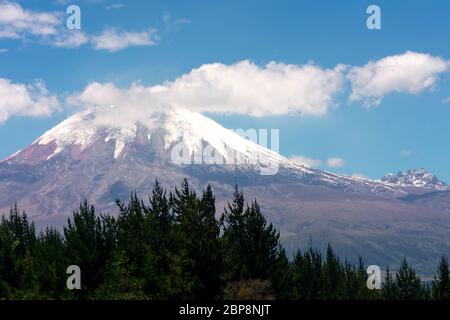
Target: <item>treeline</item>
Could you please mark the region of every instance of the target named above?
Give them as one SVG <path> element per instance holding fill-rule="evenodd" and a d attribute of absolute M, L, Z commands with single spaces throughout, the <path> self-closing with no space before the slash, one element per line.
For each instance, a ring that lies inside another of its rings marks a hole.
<path fill-rule="evenodd" d="M 325 255 L 311 247 L 304 252 L 297 252 L 290 261 L 279 241 L 279 233 L 264 217 L 257 202 L 246 203 L 241 190 L 236 186 L 232 200 L 225 209 L 220 219 L 216 219 L 215 197 L 210 186 L 198 195 L 185 180 L 180 187 L 168 193 L 157 182 L 147 202 L 132 194 L 128 203 L 117 202 L 119 213 L 116 218 L 99 214 L 85 201 L 69 220 L 62 232 L 49 228 L 37 234 L 33 223 L 15 206 L 7 217 L 3 217 L 0 224 L 0 299 L 433 299 L 449 299 L 450 292 L 448 260 L 442 258 L 436 279 L 431 286 L 424 286 L 405 260 L 396 275 L 388 272 L 381 290 L 369 290 L 366 285 L 367 275 L 362 259 L 356 266 L 340 259 L 329 246 Z M 78 265 L 81 270 L 81 290 L 68 290 L 66 286 L 68 265 Z"/>

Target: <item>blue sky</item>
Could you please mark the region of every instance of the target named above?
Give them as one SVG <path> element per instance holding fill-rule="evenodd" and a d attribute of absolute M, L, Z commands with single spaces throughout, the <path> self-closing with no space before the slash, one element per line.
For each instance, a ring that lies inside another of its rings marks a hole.
<path fill-rule="evenodd" d="M 38 83 L 44 84 L 48 93 L 40 93 L 47 97 L 54 96 L 61 101 L 75 92 L 82 92 L 91 82 L 112 83 L 119 88 L 128 88 L 133 82 L 140 81 L 144 87 L 174 80 L 196 68 L 216 62 L 228 67 L 248 59 L 254 67 L 263 69 L 270 62 L 296 66 L 313 65 L 322 70 L 334 70 L 338 64 L 348 65 L 348 69 L 367 66 L 370 61 L 376 62 L 389 57 L 402 57 L 408 51 L 428 57 L 410 78 L 425 72 L 426 79 L 433 78 L 431 86 L 419 79 L 405 84 L 406 79 L 401 77 L 394 83 L 376 83 L 376 88 L 384 90 L 380 104 L 366 103 L 367 86 L 359 90 L 363 98 L 350 100 L 356 81 L 343 80 L 324 113 L 304 112 L 301 105 L 294 113 L 266 114 L 257 117 L 240 112 L 226 115 L 206 110 L 208 115 L 228 128 L 280 128 L 280 150 L 283 155 L 308 158 L 319 167 L 349 175 L 360 174 L 377 179 L 387 172 L 424 167 L 450 183 L 449 161 L 450 157 L 450 102 L 445 101 L 450 95 L 450 69 L 425 70 L 430 64 L 450 61 L 450 1 L 443 1 L 303 1 L 148 1 L 54 0 L 0 1 L 0 4 L 17 4 L 28 14 L 50 13 L 64 20 L 67 4 L 76 4 L 81 7 L 82 31 L 90 40 L 78 46 L 56 45 L 56 39 L 39 33 L 33 26 L 14 26 L 20 29 L 15 36 L 1 36 L 2 29 L 11 32 L 11 21 L 0 24 L 0 78 L 9 82 L 5 85 L 28 85 L 38 89 Z M 36 115 L 10 111 L 10 115 L 0 123 L 0 159 L 5 157 L 30 143 L 73 111 L 62 103 L 58 110 Z M 105 45 L 98 39 L 109 29 L 123 36 L 127 33 L 134 38 L 123 48 Z M 381 7 L 382 30 L 369 30 L 366 26 L 367 8 L 371 3 Z M 340 165 L 328 166 L 329 158 L 342 158 Z M 274 98 L 275 110 L 279 99 Z"/>

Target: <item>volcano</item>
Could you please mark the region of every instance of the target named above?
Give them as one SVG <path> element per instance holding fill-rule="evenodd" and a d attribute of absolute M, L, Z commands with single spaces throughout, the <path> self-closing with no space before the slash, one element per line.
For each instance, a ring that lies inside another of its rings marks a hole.
<path fill-rule="evenodd" d="M 104 213 L 116 214 L 115 199 L 126 201 L 133 190 L 145 200 L 157 179 L 166 188 L 176 187 L 185 177 L 198 191 L 209 183 L 213 186 L 217 201 L 218 215 L 231 196 L 236 182 L 242 187 L 248 201 L 257 198 L 265 215 L 281 231 L 281 240 L 290 253 L 308 246 L 311 239 L 314 246 L 324 249 L 329 242 L 342 257 L 355 261 L 361 256 L 369 264 L 397 266 L 404 256 L 422 273 L 431 274 L 441 254 L 450 252 L 450 187 L 423 169 L 395 175 L 388 175 L 379 181 L 344 176 L 313 168 L 302 163 L 292 161 L 224 127 L 202 114 L 181 109 L 168 108 L 144 114 L 137 119 L 122 110 L 111 107 L 106 114 L 104 109 L 92 109 L 75 114 L 42 135 L 29 146 L 0 162 L 0 209 L 5 213 L 16 201 L 40 228 L 48 225 L 61 226 L 85 198 Z"/>

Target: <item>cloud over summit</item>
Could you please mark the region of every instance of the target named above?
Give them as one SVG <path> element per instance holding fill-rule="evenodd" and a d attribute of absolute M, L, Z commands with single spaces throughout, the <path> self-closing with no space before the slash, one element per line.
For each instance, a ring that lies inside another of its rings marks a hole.
<path fill-rule="evenodd" d="M 138 83 L 133 84 L 129 89 L 121 89 L 112 84 L 91 83 L 81 92 L 72 96 L 70 100 L 87 106 L 110 105 L 112 104 L 125 107 L 163 105 L 185 108 L 195 111 L 225 114 L 243 114 L 253 116 L 267 116 L 271 115 L 296 114 L 318 116 L 325 114 L 331 108 L 335 106 L 334 96 L 341 90 L 344 83 L 344 65 L 339 65 L 332 69 L 327 69 L 311 64 L 299 66 L 273 62 L 261 67 L 247 60 L 230 65 L 218 63 L 204 65 L 172 81 L 166 82 L 161 85 L 146 87 Z"/>

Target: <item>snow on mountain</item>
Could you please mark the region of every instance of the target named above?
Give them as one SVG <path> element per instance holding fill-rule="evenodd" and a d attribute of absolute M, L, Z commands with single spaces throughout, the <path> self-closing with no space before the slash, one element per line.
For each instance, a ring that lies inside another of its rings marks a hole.
<path fill-rule="evenodd" d="M 407 252 L 416 264 L 427 261 L 427 265 L 418 266 L 423 270 L 434 266 L 443 250 L 450 250 L 449 220 L 450 204 L 450 191 L 444 190 L 445 184 L 425 171 L 415 171 L 397 176 L 389 176 L 379 181 L 345 176 L 310 167 L 300 162 L 291 161 L 266 147 L 253 142 L 198 113 L 180 109 L 162 108 L 140 112 L 111 107 L 77 113 L 45 133 L 29 146 L 0 162 L 0 212 L 6 212 L 16 201 L 41 228 L 49 224 L 60 226 L 85 198 L 103 213 L 116 213 L 115 199 L 126 201 L 133 190 L 144 198 L 151 192 L 156 178 L 166 188 L 177 187 L 184 177 L 199 191 L 210 183 L 215 190 L 218 215 L 233 193 L 233 185 L 237 180 L 249 200 L 256 198 L 270 221 L 276 225 L 287 248 L 292 254 L 312 237 L 315 245 L 325 248 L 330 241 L 342 256 L 357 259 L 360 255 L 379 265 L 396 264 Z M 267 167 L 268 163 L 277 164 L 279 169 L 274 175 L 261 175 L 261 167 Z M 174 153 L 182 158 L 187 155 L 192 164 L 177 164 L 173 157 Z M 181 145 L 182 155 L 176 152 Z"/>
<path fill-rule="evenodd" d="M 231 130 L 225 128 L 211 119 L 199 113 L 181 109 L 168 108 L 163 112 L 159 110 L 143 113 L 138 120 L 122 115 L 114 116 L 117 111 L 113 105 L 109 109 L 99 108 L 78 113 L 70 117 L 35 140 L 31 146 L 12 155 L 3 161 L 35 165 L 49 160 L 62 153 L 68 153 L 76 159 L 81 159 L 86 152 L 94 145 L 113 143 L 114 147 L 110 155 L 116 162 L 127 156 L 127 150 L 138 143 L 148 147 L 155 147 L 154 141 L 161 137 L 157 152 L 165 154 L 164 161 L 170 161 L 174 164 L 190 164 L 233 165 L 220 167 L 234 169 L 236 165 L 249 168 L 266 169 L 271 166 L 277 167 L 268 174 L 276 173 L 280 169 L 286 177 L 310 184 L 320 184 L 348 191 L 369 192 L 379 194 L 405 195 L 404 186 L 428 187 L 434 180 L 426 175 L 417 173 L 417 179 L 411 184 L 393 177 L 392 179 L 386 178 L 380 181 L 344 176 L 313 168 L 297 161 L 291 161 L 266 147 L 252 141 Z M 419 177 L 426 180 L 419 184 Z M 439 182 L 437 186 L 446 186 Z M 138 132 L 145 132 L 141 137 Z M 259 137 L 252 137 L 254 141 Z"/>
<path fill-rule="evenodd" d="M 20 163 L 32 163 L 48 161 L 60 153 L 68 152 L 74 157 L 79 158 L 92 146 L 99 141 L 106 143 L 114 143 L 113 157 L 116 161 L 127 154 L 125 150 L 138 140 L 138 131 L 145 131 L 145 141 L 140 140 L 141 144 L 151 146 L 152 138 L 162 135 L 162 142 L 158 146 L 158 153 L 166 152 L 165 161 L 170 161 L 175 164 L 181 164 L 232 165 L 220 167 L 234 170 L 236 165 L 249 168 L 255 168 L 264 174 L 264 169 L 270 174 L 276 173 L 280 167 L 288 177 L 304 180 L 309 183 L 322 183 L 329 186 L 351 190 L 359 190 L 366 189 L 376 192 L 383 191 L 398 192 L 378 182 L 343 176 L 312 168 L 305 164 L 295 161 L 291 161 L 269 148 L 258 144 L 258 131 L 254 131 L 254 137 L 244 137 L 234 131 L 225 128 L 213 120 L 199 113 L 181 109 L 168 108 L 163 112 L 159 111 L 144 113 L 138 121 L 131 121 L 125 117 L 123 122 L 117 117 L 112 120 L 106 111 L 114 114 L 115 109 L 112 105 L 108 111 L 102 108 L 80 112 L 70 117 L 41 136 L 28 148 L 8 158 L 8 161 L 16 161 Z M 242 130 L 241 134 L 247 134 L 246 130 Z M 167 157 L 168 152 L 171 157 Z"/>
<path fill-rule="evenodd" d="M 410 170 L 403 172 L 399 172 L 396 174 L 389 173 L 382 177 L 381 181 L 387 183 L 394 185 L 405 187 L 429 188 L 434 189 L 446 189 L 448 188 L 447 184 L 441 181 L 434 175 L 426 170 L 422 168 L 423 169 Z"/>
<path fill-rule="evenodd" d="M 32 144 L 42 146 L 54 144 L 53 152 L 47 156 L 47 161 L 68 147 L 77 146 L 81 153 L 101 136 L 105 142 L 115 141 L 114 159 L 118 158 L 126 146 L 133 143 L 137 136 L 138 127 L 143 127 L 147 132 L 148 143 L 155 131 L 163 131 L 164 147 L 167 151 L 176 142 L 182 142 L 182 151 L 190 155 L 205 155 L 205 144 L 212 146 L 211 154 L 212 160 L 220 158 L 226 164 L 233 164 L 237 162 L 236 157 L 240 157 L 244 164 L 254 164 L 258 162 L 274 162 L 287 164 L 288 160 L 280 155 L 249 140 L 230 130 L 226 129 L 214 121 L 198 113 L 180 109 L 169 109 L 165 112 L 156 112 L 150 113 L 133 123 L 116 121 L 114 125 L 106 124 L 99 109 L 92 111 L 85 111 L 72 116 L 44 134 Z"/>

